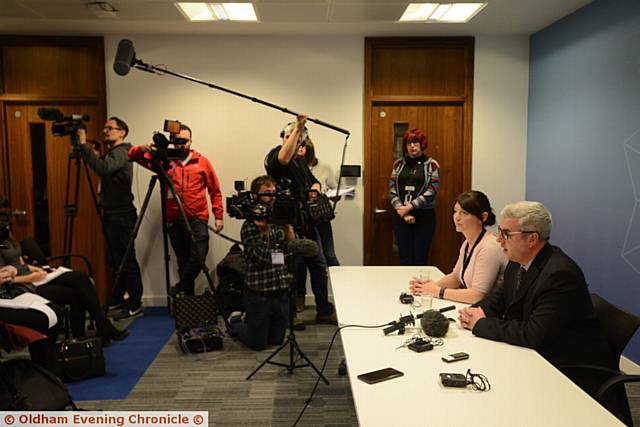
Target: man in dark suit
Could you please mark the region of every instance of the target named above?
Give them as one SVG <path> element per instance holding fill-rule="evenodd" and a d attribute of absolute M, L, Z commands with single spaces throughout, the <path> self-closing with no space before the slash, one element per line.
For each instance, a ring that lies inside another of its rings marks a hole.
<path fill-rule="evenodd" d="M 504 284 L 483 300 L 473 306 L 461 310 L 459 319 L 463 327 L 472 331 L 476 336 L 534 349 L 555 366 L 582 363 L 618 368 L 601 331 L 591 302 L 584 276 L 578 265 L 559 248 L 548 244 L 552 221 L 551 214 L 541 203 L 525 201 L 507 205 L 501 213 L 498 240 L 510 261 L 505 271 Z M 585 385 L 579 378 L 571 378 L 580 384 Z"/>

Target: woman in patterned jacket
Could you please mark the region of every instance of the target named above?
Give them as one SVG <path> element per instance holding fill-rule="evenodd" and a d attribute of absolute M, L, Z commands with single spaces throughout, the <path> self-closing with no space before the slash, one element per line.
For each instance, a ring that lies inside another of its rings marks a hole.
<path fill-rule="evenodd" d="M 427 255 L 435 229 L 435 202 L 440 183 L 439 174 L 439 164 L 435 159 L 425 156 L 424 151 L 427 146 L 427 139 L 425 133 L 419 129 L 415 128 L 406 132 L 403 138 L 403 158 L 397 160 L 394 164 L 389 183 L 389 198 L 395 212 L 392 216 L 393 229 L 399 252 L 401 265 L 425 265 L 427 261 Z"/>

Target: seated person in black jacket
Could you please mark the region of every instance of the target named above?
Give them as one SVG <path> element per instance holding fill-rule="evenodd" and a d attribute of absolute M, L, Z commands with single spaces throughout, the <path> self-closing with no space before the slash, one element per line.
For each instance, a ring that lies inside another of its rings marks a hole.
<path fill-rule="evenodd" d="M 510 261 L 505 270 L 503 285 L 477 304 L 460 311 L 459 319 L 463 327 L 471 330 L 476 336 L 534 349 L 555 366 L 583 363 L 613 368 L 617 365 L 606 342 L 593 308 L 583 273 L 577 264 L 559 248 L 548 244 L 553 219 L 550 213 L 541 203 L 524 201 L 505 206 L 501 213 L 498 240 Z M 572 379 L 585 387 L 585 382 L 577 377 Z"/>
<path fill-rule="evenodd" d="M 245 309 L 244 320 L 240 312 L 232 312 L 229 322 L 231 335 L 238 337 L 245 345 L 255 350 L 261 350 L 270 345 L 281 344 L 285 335 L 289 311 L 289 300 L 288 291 L 292 278 L 286 267 L 284 253 L 286 241 L 294 240 L 295 236 L 290 225 L 282 227 L 271 225 L 264 219 L 245 220 L 241 230 L 241 237 L 244 247 L 247 264 L 247 274 L 243 300 Z M 260 194 L 276 194 L 275 180 L 269 176 L 259 176 L 252 181 L 251 191 Z M 264 206 L 274 205 L 274 196 L 261 195 L 258 202 Z"/>

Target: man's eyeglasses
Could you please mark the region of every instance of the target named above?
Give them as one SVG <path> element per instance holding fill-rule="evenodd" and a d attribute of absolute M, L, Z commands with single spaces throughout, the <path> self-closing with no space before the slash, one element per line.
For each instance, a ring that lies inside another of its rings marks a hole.
<path fill-rule="evenodd" d="M 512 231 L 498 227 L 498 232 L 500 237 L 504 240 L 508 240 L 510 236 L 514 235 L 525 234 L 538 233 L 535 231 Z"/>
<path fill-rule="evenodd" d="M 106 126 L 103 129 L 103 130 L 108 132 L 112 130 L 120 130 L 122 129 L 118 127 Z"/>

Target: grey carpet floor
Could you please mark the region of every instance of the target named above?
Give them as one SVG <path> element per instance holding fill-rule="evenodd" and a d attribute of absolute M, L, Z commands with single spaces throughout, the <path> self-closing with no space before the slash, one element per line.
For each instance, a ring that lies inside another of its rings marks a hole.
<path fill-rule="evenodd" d="M 272 352 L 274 348 L 259 352 L 252 351 L 230 338 L 225 338 L 223 351 L 194 355 L 184 355 L 179 348 L 175 335 L 170 340 L 126 399 L 117 401 L 79 401 L 79 407 L 89 410 L 190 410 L 209 411 L 209 426 L 292 426 L 309 396 L 317 377 L 310 367 L 299 368 L 290 373 L 284 368 L 267 364 L 249 382 L 244 379 Z M 337 374 L 338 366 L 343 357 L 339 335 L 335 342 L 325 370 L 330 386 L 320 382 L 312 402 L 300 422 L 299 426 L 357 426 L 357 421 L 348 378 Z M 335 327 L 324 325 L 314 325 L 314 310 L 309 308 L 300 316 L 307 322 L 307 330 L 295 333 L 301 348 L 320 370 Z M 640 384 L 627 385 L 635 425 L 640 427 Z M 288 364 L 288 353 L 283 350 L 275 360 Z"/>
<path fill-rule="evenodd" d="M 179 348 L 175 334 L 170 340 L 126 399 L 119 401 L 83 401 L 77 402 L 81 408 L 91 410 L 208 410 L 210 426 L 292 426 L 313 389 L 317 376 L 311 367 L 297 368 L 291 374 L 284 368 L 266 364 L 250 381 L 244 380 L 256 367 L 274 351 L 276 347 L 259 352 L 252 351 L 230 338 L 225 338 L 223 351 L 192 355 L 184 355 Z M 343 357 L 339 335 L 334 344 L 325 369 L 325 374 L 331 385 L 320 383 L 313 399 L 300 422 L 299 426 L 357 426 L 357 421 L 348 378 L 338 375 L 338 366 Z M 314 310 L 308 308 L 301 316 L 307 323 L 306 331 L 295 332 L 300 347 L 320 370 L 336 326 L 314 325 Z M 290 362 L 288 348 L 281 351 L 275 360 L 284 363 Z"/>

